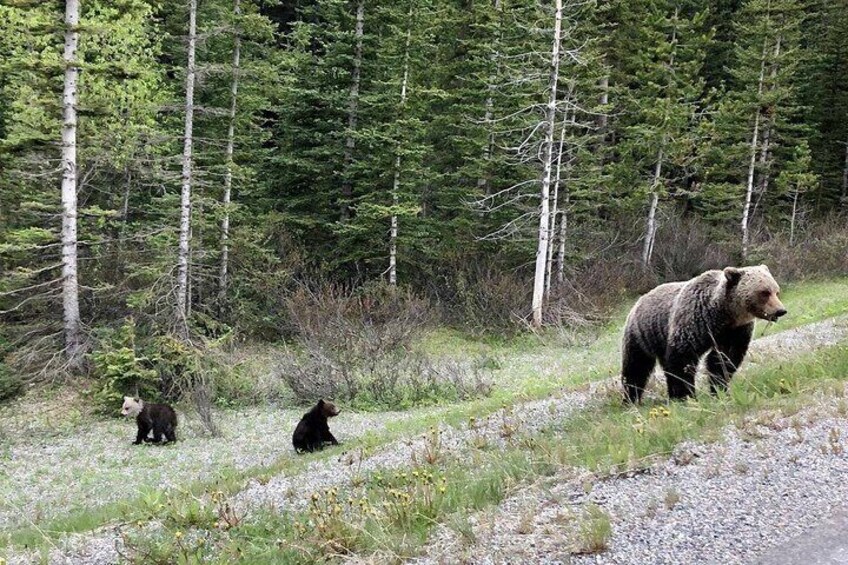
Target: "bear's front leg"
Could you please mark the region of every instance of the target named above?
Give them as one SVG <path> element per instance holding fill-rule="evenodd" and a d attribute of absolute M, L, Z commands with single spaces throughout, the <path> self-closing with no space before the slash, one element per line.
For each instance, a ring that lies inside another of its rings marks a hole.
<path fill-rule="evenodd" d="M 721 335 L 714 347 L 707 356 L 706 366 L 709 376 L 711 394 L 717 394 L 720 390 L 725 392 L 731 379 L 741 364 L 747 352 L 753 334 L 754 324 L 750 323 L 727 331 Z"/>
<path fill-rule="evenodd" d="M 143 442 L 148 441 L 148 435 L 151 429 L 149 425 L 144 422 L 137 422 L 138 430 L 136 439 L 133 443 L 133 445 L 139 445 Z"/>
<path fill-rule="evenodd" d="M 322 432 L 322 442 L 326 442 L 331 444 L 332 445 L 339 445 L 339 443 L 333 435 L 329 430 L 327 430 Z"/>

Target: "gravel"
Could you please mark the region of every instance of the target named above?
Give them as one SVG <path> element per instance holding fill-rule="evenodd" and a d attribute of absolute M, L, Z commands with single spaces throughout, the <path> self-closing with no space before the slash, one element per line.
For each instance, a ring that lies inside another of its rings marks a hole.
<path fill-rule="evenodd" d="M 270 463 L 291 450 L 289 434 L 302 411 L 260 409 L 222 415 L 220 423 L 227 441 L 207 439 L 184 428 L 183 439 L 176 447 L 131 446 L 134 424 L 123 421 L 97 423 L 82 432 L 28 441 L 12 441 L 1 457 L 0 528 L 24 524 L 31 518 L 47 518 L 55 507 L 58 515 L 73 503 L 85 508 L 136 495 L 141 487 L 169 486 L 212 476 L 226 466 L 242 469 Z M 263 484 L 253 479 L 234 499 L 241 512 L 270 507 L 278 511 L 302 509 L 313 491 L 351 483 L 354 478 L 369 471 L 391 469 L 409 465 L 429 441 L 425 434 L 392 442 L 370 454 L 359 450 L 328 459 L 315 460 L 295 476 L 278 475 Z M 440 426 L 440 452 L 461 457 L 470 441 L 503 444 L 505 427 L 530 434 L 570 415 L 618 384 L 614 378 L 576 390 L 562 391 L 543 400 L 522 403 L 514 410 L 502 410 L 472 426 Z M 615 498 L 599 484 L 591 494 L 613 514 L 616 531 L 612 550 L 591 563 L 649 563 L 644 556 L 634 561 L 621 561 L 621 555 L 639 555 L 638 546 L 660 551 L 656 539 L 646 536 L 647 532 L 663 533 L 688 548 L 689 531 L 703 531 L 693 522 L 665 528 L 658 513 L 650 528 L 640 528 L 632 541 L 626 534 L 630 513 L 645 509 L 645 492 L 657 493 L 638 481 L 656 480 L 660 477 L 680 477 L 703 467 L 704 455 L 696 464 L 674 472 L 661 470 L 628 483 L 611 482 L 612 492 L 635 492 Z M 848 336 L 845 318 L 806 326 L 758 339 L 752 346 L 752 360 L 834 343 Z M 50 554 L 49 563 L 115 563 L 120 535 L 109 528 L 93 534 L 68 536 Z M 502 542 L 486 543 L 473 562 L 487 563 L 500 554 L 496 547 L 514 547 L 517 540 L 532 539 L 531 550 L 515 555 L 518 563 L 524 554 L 534 561 L 554 563 L 570 559 L 570 542 L 551 533 L 539 536 L 518 536 L 509 524 L 501 528 Z M 333 422 L 333 431 L 342 442 L 368 432 L 380 432 L 387 423 L 423 414 L 419 413 L 344 414 Z M 708 490 L 703 500 L 697 497 L 696 484 L 704 484 L 703 477 L 686 479 L 693 485 L 681 484 L 679 491 L 692 490 L 674 510 L 683 518 L 688 504 L 693 508 L 691 516 L 704 516 L 701 506 L 719 504 Z M 554 507 L 533 509 L 534 520 L 544 520 L 547 515 L 556 525 L 581 509 L 569 502 L 570 515 Z M 751 474 L 737 474 L 727 483 L 744 485 L 749 490 L 767 492 L 768 482 L 751 484 L 761 468 L 752 464 Z M 505 520 L 523 520 L 521 501 L 507 500 L 496 512 Z M 774 458 L 769 473 L 792 473 L 809 481 L 794 465 L 785 465 L 785 458 Z M 441 527 L 434 541 L 432 562 L 438 562 L 439 545 L 449 546 L 450 530 Z M 9 563 L 27 563 L 37 559 L 33 554 L 9 552 Z M 724 542 L 714 541 L 723 529 L 709 528 L 709 546 L 720 552 Z M 721 517 L 738 515 L 716 505 L 718 517 L 700 521 L 722 525 Z M 809 472 L 845 473 L 822 463 Z M 772 516 L 749 518 L 752 530 L 769 525 L 760 522 Z M 563 364 L 561 358 L 536 371 L 546 373 Z M 786 496 L 808 492 L 802 480 Z M 574 490 L 573 477 L 562 477 L 562 488 Z M 733 437 L 729 435 L 724 449 L 736 454 Z M 828 499 L 825 488 L 813 491 L 812 497 Z M 738 533 L 738 524 L 730 520 L 730 535 Z M 537 531 L 556 531 L 555 526 L 547 525 Z M 730 488 L 727 496 L 746 490 Z M 524 497 L 533 495 L 533 489 L 525 489 Z M 655 488 L 663 489 L 672 478 Z M 567 491 L 568 501 L 577 495 Z M 648 519 L 637 515 L 642 524 Z"/>
<path fill-rule="evenodd" d="M 304 410 L 272 410 L 267 408 L 222 413 L 218 421 L 225 439 L 210 439 L 201 434 L 195 422 L 182 418 L 177 431 L 180 440 L 175 446 L 131 445 L 137 429 L 133 420 L 117 420 L 92 423 L 85 429 L 57 437 L 46 435 L 29 439 L 17 433 L 5 431 L 17 439 L 0 452 L 0 528 L 8 529 L 27 525 L 31 520 L 37 523 L 65 513 L 72 508 L 92 508 L 111 502 L 134 497 L 148 488 L 173 487 L 215 476 L 224 468 L 240 470 L 269 465 L 281 457 L 294 456 L 289 435 Z M 362 414 L 350 413 L 332 423 L 341 441 L 369 432 L 380 432 L 389 421 L 399 421 L 409 417 L 406 413 Z"/>
<path fill-rule="evenodd" d="M 602 480 L 583 472 L 569 472 L 524 489 L 504 501 L 498 508 L 480 513 L 470 518 L 475 540 L 470 543 L 450 527 L 439 527 L 423 558 L 409 561 L 418 565 L 458 563 L 551 563 L 639 565 L 694 563 L 737 564 L 750 563 L 768 549 L 806 531 L 844 506 L 848 496 L 848 427 L 843 399 L 820 398 L 813 407 L 790 417 L 765 413 L 751 418 L 740 428 L 728 427 L 717 444 L 682 443 L 670 459 L 638 473 Z M 598 505 L 612 518 L 613 534 L 609 549 L 594 555 L 575 555 L 588 502 Z"/>

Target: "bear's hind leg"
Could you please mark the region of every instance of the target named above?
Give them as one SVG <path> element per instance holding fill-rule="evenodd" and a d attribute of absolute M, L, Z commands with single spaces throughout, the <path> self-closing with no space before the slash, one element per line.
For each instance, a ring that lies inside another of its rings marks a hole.
<path fill-rule="evenodd" d="M 670 350 L 666 355 L 663 365 L 666 378 L 669 398 L 675 400 L 681 400 L 695 396 L 695 377 L 699 356 L 695 354 L 686 353 Z"/>
<path fill-rule="evenodd" d="M 637 344 L 631 339 L 626 340 L 623 348 L 622 369 L 622 382 L 625 390 L 626 400 L 632 403 L 637 403 L 640 401 L 646 385 L 652 371 L 656 363 L 654 356 L 647 353 Z"/>

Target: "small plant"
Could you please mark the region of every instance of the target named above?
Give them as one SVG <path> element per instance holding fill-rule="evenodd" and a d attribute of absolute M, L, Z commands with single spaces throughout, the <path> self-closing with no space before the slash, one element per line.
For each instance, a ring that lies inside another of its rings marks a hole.
<path fill-rule="evenodd" d="M 531 508 L 522 513 L 516 528 L 517 533 L 524 535 L 530 535 L 535 529 L 535 509 Z"/>
<path fill-rule="evenodd" d="M 671 510 L 678 504 L 681 498 L 679 493 L 676 489 L 672 488 L 668 488 L 665 493 L 664 500 L 664 504 L 667 510 Z"/>
<path fill-rule="evenodd" d="M 355 502 L 352 498 L 347 501 L 347 509 L 343 508 L 343 504 L 339 501 L 337 489 L 331 488 L 324 491 L 323 495 L 317 492 L 312 495 L 310 500 L 307 521 L 295 523 L 295 531 L 308 543 L 324 549 L 327 553 L 348 554 L 355 548 L 359 535 L 351 515 L 355 513 L 353 505 L 358 504 L 362 513 L 368 513 L 372 510 L 366 498 Z"/>
<path fill-rule="evenodd" d="M 419 457 L 413 452 L 412 456 L 413 462 L 417 465 L 435 465 L 443 459 L 444 455 L 441 443 L 441 431 L 434 425 L 424 437 L 424 444 Z"/>
<path fill-rule="evenodd" d="M 828 437 L 828 441 L 830 449 L 831 454 L 836 455 L 841 455 L 844 450 L 841 439 L 841 431 L 835 427 L 830 430 Z"/>
<path fill-rule="evenodd" d="M 238 513 L 232 505 L 229 499 L 223 491 L 216 491 L 210 494 L 210 499 L 215 506 L 218 519 L 215 524 L 218 529 L 227 530 L 239 526 L 243 520 L 243 516 Z"/>
<path fill-rule="evenodd" d="M 577 542 L 573 551 L 574 554 L 593 554 L 603 552 L 608 548 L 609 542 L 612 536 L 612 526 L 609 516 L 596 504 L 590 503 L 587 507 L 579 528 Z"/>
<path fill-rule="evenodd" d="M 457 533 L 458 533 L 467 546 L 476 542 L 477 538 L 472 525 L 467 514 L 463 513 L 459 513 L 459 514 L 452 516 L 448 523 L 450 528 Z"/>

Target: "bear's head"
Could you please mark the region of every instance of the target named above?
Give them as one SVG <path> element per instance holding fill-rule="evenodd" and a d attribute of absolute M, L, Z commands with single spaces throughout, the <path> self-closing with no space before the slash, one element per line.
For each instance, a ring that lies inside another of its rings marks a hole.
<path fill-rule="evenodd" d="M 129 417 L 135 417 L 142 411 L 144 404 L 141 399 L 127 396 L 125 396 L 121 411 L 122 415 Z"/>
<path fill-rule="evenodd" d="M 321 414 L 326 417 L 329 418 L 336 416 L 341 412 L 332 402 L 330 402 L 320 399 L 318 403 L 318 407 Z"/>
<path fill-rule="evenodd" d="M 726 281 L 726 288 L 728 300 L 732 309 L 736 315 L 736 322 L 741 325 L 752 321 L 757 318 L 774 322 L 788 312 L 779 298 L 780 288 L 766 265 L 755 266 L 742 268 L 728 267 L 723 270 Z"/>

